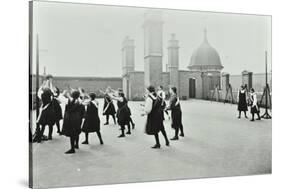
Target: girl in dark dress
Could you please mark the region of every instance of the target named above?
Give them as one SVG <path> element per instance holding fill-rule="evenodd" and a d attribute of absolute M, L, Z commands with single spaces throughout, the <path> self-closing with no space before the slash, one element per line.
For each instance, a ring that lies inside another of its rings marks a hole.
<path fill-rule="evenodd" d="M 133 125 L 132 126 L 132 130 L 133 129 L 135 128 L 135 124 L 132 119 L 131 115 L 131 111 L 128 105 L 127 105 L 129 113 L 129 124 Z M 129 125 L 128 127 L 130 127 Z"/>
<path fill-rule="evenodd" d="M 144 111 L 145 112 L 141 116 L 147 115 L 147 119 L 145 129 L 145 133 L 149 135 L 154 135 L 156 143 L 152 148 L 160 148 L 160 144 L 158 132 L 161 131 L 166 141 L 166 145 L 169 146 L 169 141 L 166 134 L 164 127 L 163 120 L 163 111 L 162 102 L 158 97 L 157 99 L 157 94 L 155 93 L 155 89 L 153 86 L 149 86 L 146 90 L 147 95 L 146 96 Z"/>
<path fill-rule="evenodd" d="M 171 95 L 170 101 L 169 102 L 169 106 L 165 109 L 167 110 L 171 110 L 172 125 L 171 123 L 171 125 L 174 130 L 175 128 L 175 135 L 171 140 L 179 140 L 178 135 L 180 129 L 180 136 L 184 137 L 184 134 L 182 122 L 182 113 L 180 105 L 178 96 L 177 95 L 177 91 L 176 87 L 171 87 L 169 91 L 170 91 Z"/>
<path fill-rule="evenodd" d="M 82 129 L 82 132 L 86 133 L 85 134 L 85 141 L 81 144 L 89 144 L 89 140 L 88 139 L 89 133 L 96 132 L 99 139 L 101 146 L 103 143 L 103 142 L 100 131 L 100 121 L 98 113 L 98 101 L 95 100 L 96 96 L 95 93 L 90 93 L 89 95 L 91 100 L 88 104 L 86 109 L 85 118 Z"/>
<path fill-rule="evenodd" d="M 125 126 L 126 124 L 128 127 L 128 132 L 126 134 L 131 134 L 130 126 L 129 121 L 130 117 L 130 113 L 129 109 L 127 105 L 127 100 L 124 94 L 121 90 L 118 90 L 117 95 L 109 94 L 111 98 L 117 100 L 117 104 L 118 108 L 117 113 L 117 121 L 121 128 L 121 134 L 117 137 L 125 137 Z M 114 91 L 115 93 L 117 92 L 115 91 Z"/>
<path fill-rule="evenodd" d="M 239 89 L 237 97 L 238 107 L 239 114 L 238 119 L 242 118 L 241 117 L 241 111 L 243 111 L 246 119 L 247 118 L 248 118 L 246 113 L 248 109 L 247 106 L 247 92 L 246 87 L 242 85 L 240 91 Z"/>
<path fill-rule="evenodd" d="M 42 103 L 41 107 L 40 108 L 40 112 L 37 119 L 37 123 L 39 127 L 39 129 L 41 124 L 41 128 L 39 132 L 37 141 L 39 144 L 42 140 L 45 129 L 45 128 L 48 124 L 49 130 L 48 139 L 51 140 L 52 138 L 52 130 L 54 123 L 55 125 L 56 117 L 53 102 L 53 94 L 50 88 L 49 88 L 42 86 L 46 84 L 46 81 L 40 88 L 38 92 L 38 97 L 41 99 Z"/>
<path fill-rule="evenodd" d="M 103 125 L 108 125 L 109 123 L 109 117 L 110 115 L 113 119 L 115 125 L 116 124 L 116 120 L 115 117 L 116 111 L 112 100 L 109 94 L 110 90 L 110 88 L 107 88 L 105 94 L 103 91 L 104 95 L 104 100 L 103 115 L 107 116 L 106 117 L 106 123 Z"/>
<path fill-rule="evenodd" d="M 84 105 L 81 104 L 78 99 L 80 95 L 79 91 L 73 91 L 72 94 L 67 96 L 69 99 L 67 104 L 65 108 L 64 122 L 63 123 L 62 134 L 68 137 L 70 137 L 70 141 L 71 149 L 64 153 L 69 154 L 75 153 L 75 148 L 79 150 L 79 136 L 81 132 L 81 126 L 83 122 L 83 119 L 85 111 Z"/>
<path fill-rule="evenodd" d="M 250 90 L 250 99 L 249 97 L 251 109 L 252 119 L 249 121 L 255 121 L 254 117 L 255 115 L 256 113 L 258 117 L 257 120 L 261 120 L 260 113 L 259 115 L 260 111 L 257 100 L 257 94 L 256 94 L 254 89 L 252 87 Z"/>
<path fill-rule="evenodd" d="M 56 87 L 55 86 L 54 95 L 53 102 L 55 113 L 55 123 L 57 127 L 57 132 L 60 136 L 61 134 L 60 125 L 60 121 L 63 117 L 62 116 L 62 109 L 60 105 L 60 101 L 56 98 L 58 98 L 60 94 L 60 90 Z"/>

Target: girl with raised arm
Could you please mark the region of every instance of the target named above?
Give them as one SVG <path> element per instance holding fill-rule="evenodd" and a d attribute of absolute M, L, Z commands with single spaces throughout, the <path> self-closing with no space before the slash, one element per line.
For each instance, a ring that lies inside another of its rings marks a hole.
<path fill-rule="evenodd" d="M 105 92 L 104 92 L 100 90 L 104 95 L 104 99 L 103 114 L 104 115 L 106 116 L 106 123 L 105 121 L 104 125 L 108 125 L 109 123 L 109 116 L 111 116 L 114 122 L 114 124 L 116 124 L 116 120 L 115 117 L 116 111 L 112 100 L 109 94 L 110 92 L 110 87 L 108 87 Z"/>
<path fill-rule="evenodd" d="M 126 134 L 131 134 L 129 122 L 130 113 L 127 104 L 127 100 L 122 90 L 120 88 L 118 91 L 110 90 L 112 91 L 116 94 L 109 93 L 110 97 L 115 100 L 117 100 L 117 104 L 118 108 L 117 113 L 117 121 L 121 128 L 121 134 L 117 137 L 125 137 L 125 129 L 125 125 L 128 125 L 128 131 Z"/>
<path fill-rule="evenodd" d="M 37 132 L 38 138 L 37 136 L 37 141 L 39 144 L 42 140 L 45 129 L 45 128 L 48 124 L 49 130 L 48 139 L 51 140 L 52 138 L 53 125 L 55 124 L 56 118 L 54 107 L 52 102 L 53 100 L 53 93 L 51 80 L 52 76 L 48 75 L 46 78 L 46 79 L 40 87 L 38 91 L 38 98 L 42 101 L 42 105 L 41 105 L 39 114 L 37 118 L 37 126 L 38 124 Z M 41 124 L 41 128 L 40 130 L 40 126 Z"/>

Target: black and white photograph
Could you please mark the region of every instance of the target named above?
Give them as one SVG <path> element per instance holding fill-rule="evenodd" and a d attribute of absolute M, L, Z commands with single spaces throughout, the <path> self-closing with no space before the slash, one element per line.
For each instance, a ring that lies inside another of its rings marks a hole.
<path fill-rule="evenodd" d="M 272 15 L 248 14 L 172 9 L 74 3 L 39 1 L 29 1 L 29 129 L 29 187 L 36 188 L 70 187 L 191 179 L 272 174 Z"/>

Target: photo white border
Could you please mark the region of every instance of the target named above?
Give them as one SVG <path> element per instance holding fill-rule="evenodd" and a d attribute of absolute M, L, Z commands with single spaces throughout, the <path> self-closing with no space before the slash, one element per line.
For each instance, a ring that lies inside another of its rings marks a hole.
<path fill-rule="evenodd" d="M 1 83 L 1 91 L 0 96 L 1 102 L 1 154 L 0 159 L 1 171 L 0 188 L 26 188 L 28 177 L 28 72 L 28 0 L 6 0 L 0 2 L 0 22 L 1 26 L 0 33 L 0 57 L 1 67 L 0 71 Z M 280 119 L 276 116 L 281 115 L 280 111 L 281 87 L 280 83 L 281 61 L 280 57 L 281 51 L 280 41 L 281 31 L 281 15 L 280 6 L 276 0 L 262 0 L 258 1 L 248 0 L 175 0 L 106 0 L 59 0 L 62 2 L 69 2 L 88 3 L 112 5 L 121 5 L 147 7 L 208 11 L 240 13 L 255 14 L 272 15 L 272 44 L 273 98 L 273 158 L 272 175 L 251 176 L 187 180 L 143 183 L 80 187 L 79 188 L 121 189 L 142 188 L 209 188 L 222 189 L 253 188 L 257 189 L 272 188 L 280 188 L 281 164 L 280 152 L 281 128 Z"/>

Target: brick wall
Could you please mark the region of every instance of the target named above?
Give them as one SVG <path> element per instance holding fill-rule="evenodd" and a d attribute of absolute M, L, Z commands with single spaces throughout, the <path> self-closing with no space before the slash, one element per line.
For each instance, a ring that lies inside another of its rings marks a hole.
<path fill-rule="evenodd" d="M 95 92 L 98 96 L 102 96 L 100 92 L 99 91 L 100 89 L 104 90 L 109 86 L 113 89 L 123 88 L 122 87 L 122 78 L 109 78 L 81 77 L 54 77 L 53 82 L 54 86 L 56 86 L 61 90 L 67 89 L 68 87 L 69 86 L 73 88 L 77 88 L 79 87 L 83 88 L 86 92 Z"/>

